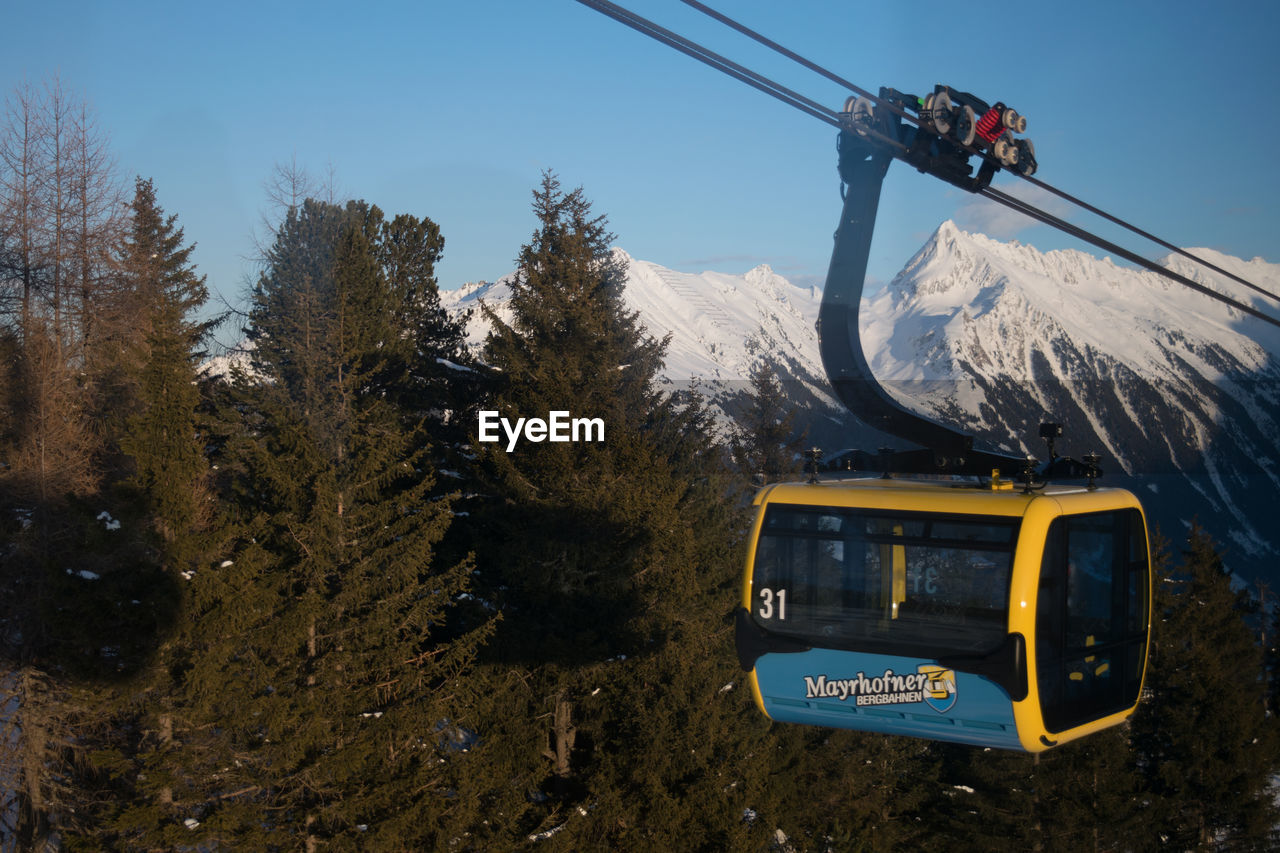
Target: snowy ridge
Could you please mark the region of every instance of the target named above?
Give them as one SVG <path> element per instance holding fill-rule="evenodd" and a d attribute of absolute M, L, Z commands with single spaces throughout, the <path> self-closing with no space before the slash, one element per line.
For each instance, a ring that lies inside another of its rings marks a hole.
<path fill-rule="evenodd" d="M 715 272 L 681 273 L 647 261 L 636 260 L 620 249 L 612 250 L 628 263 L 628 276 L 623 298 L 653 336 L 672 334 L 664 375 L 672 381 L 695 379 L 747 379 L 760 352 L 795 353 L 816 376 L 822 376 L 815 325 L 822 293 L 815 288 L 798 288 L 763 264 L 740 276 Z M 494 282 L 467 283 L 455 291 L 441 291 L 442 304 L 452 312 L 477 307 L 482 300 L 506 322 L 505 304 L 510 295 L 509 275 Z M 475 347 L 481 346 L 490 327 L 479 311 L 474 311 L 468 324 L 468 341 Z"/>
<path fill-rule="evenodd" d="M 943 418 L 966 412 L 966 428 L 1010 439 L 1022 432 L 1000 416 L 987 389 L 1019 385 L 1050 412 L 1060 388 L 1115 395 L 1110 408 L 1086 407 L 1082 412 L 1104 443 L 1110 437 L 1103 421 L 1146 421 L 1153 414 L 1128 392 L 1147 385 L 1191 417 L 1173 446 L 1203 452 L 1218 427 L 1229 426 L 1223 406 L 1229 401 L 1246 409 L 1252 419 L 1276 417 L 1276 380 L 1280 380 L 1280 339 L 1268 325 L 1148 271 L 1127 269 L 1078 251 L 1041 252 L 962 231 L 946 221 L 882 293 L 875 295 L 864 308 L 864 346 L 874 372 L 912 408 Z M 1280 266 L 1257 260 L 1246 263 L 1205 250 L 1197 251 L 1226 270 L 1233 264 L 1263 288 L 1280 293 Z M 1205 284 L 1240 298 L 1241 287 L 1179 256 L 1164 263 Z M 1124 463 L 1128 453 L 1122 443 L 1113 442 L 1112 454 Z M 1265 310 L 1265 298 L 1250 294 L 1250 300 Z M 1209 384 L 1219 393 L 1203 394 Z"/>
<path fill-rule="evenodd" d="M 1225 540 L 1245 574 L 1273 573 L 1280 582 L 1280 534 L 1273 523 L 1280 506 L 1280 330 L 1156 274 L 1072 250 L 1041 252 L 1030 246 L 965 232 L 945 221 L 887 286 L 865 298 L 861 310 L 863 347 L 879 381 L 907 406 L 1012 451 L 1043 456 L 1037 426 L 1048 419 L 1065 425 L 1059 453 L 1101 453 L 1107 481 L 1140 492 L 1165 535 L 1177 539 L 1193 518 Z M 815 327 L 822 294 L 815 288 L 798 288 L 764 264 L 742 274 L 677 272 L 615 249 L 629 269 L 623 297 L 653 337 L 671 336 L 662 378 L 673 391 L 695 383 L 727 426 L 744 401 L 753 367 L 765 360 L 774 368 L 810 442 L 832 454 L 852 446 L 870 449 L 895 442 L 862 426 L 835 401 L 824 374 Z M 1280 318 L 1280 301 L 1271 300 L 1176 253 L 1161 262 L 1185 276 Z M 440 293 L 442 304 L 455 314 L 484 304 L 508 321 L 509 276 Z M 1208 248 L 1188 252 L 1280 295 L 1280 264 L 1230 257 Z M 477 349 L 490 331 L 483 312 L 472 309 L 467 323 L 468 341 Z M 245 357 L 242 350 L 209 365 L 216 372 Z"/>
<path fill-rule="evenodd" d="M 630 257 L 623 249 L 612 250 L 627 262 L 628 276 L 623 296 L 629 308 L 639 313 L 641 323 L 655 338 L 671 334 L 663 375 L 666 382 L 679 385 L 695 382 L 727 422 L 737 397 L 742 394 L 754 366 L 765 358 L 773 363 L 790 394 L 840 420 L 840 407 L 828 388 L 821 365 L 815 328 L 822 293 L 815 288 L 799 288 L 764 264 L 739 275 L 715 272 L 685 273 Z M 489 323 L 478 309 L 481 300 L 506 322 L 510 319 L 505 304 L 510 295 L 509 275 L 494 282 L 470 283 L 455 291 L 441 291 L 442 304 L 454 313 L 474 307 L 467 326 L 469 344 L 480 347 L 489 331 Z"/>
<path fill-rule="evenodd" d="M 1148 271 L 1118 267 L 1108 258 L 1098 259 L 1079 251 L 1064 250 L 1042 253 L 1032 247 L 962 232 L 950 221 L 944 223 L 883 292 L 871 299 L 865 309 L 864 344 L 878 376 L 887 379 L 955 379 L 960 375 L 953 359 L 959 350 L 969 351 L 973 366 L 995 370 L 1017 379 L 1033 375 L 1029 353 L 1064 335 L 1079 349 L 1104 355 L 1142 373 L 1167 369 L 1171 339 L 1185 335 L 1202 374 L 1217 379 L 1226 365 L 1261 368 L 1280 342 L 1271 326 Z M 1276 305 L 1179 255 L 1163 260 L 1166 267 L 1266 311 Z M 1273 292 L 1280 292 L 1280 266 L 1257 259 L 1247 263 L 1201 248 L 1192 252 Z M 940 328 L 952 344 L 944 349 L 920 345 L 927 334 L 936 337 Z M 1196 354 L 1217 351 L 1208 361 Z"/>

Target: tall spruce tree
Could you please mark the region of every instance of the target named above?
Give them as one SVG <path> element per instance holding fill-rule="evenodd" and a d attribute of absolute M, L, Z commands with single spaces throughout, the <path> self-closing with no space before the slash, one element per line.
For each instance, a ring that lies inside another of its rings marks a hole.
<path fill-rule="evenodd" d="M 91 823 L 69 839 L 91 847 L 113 846 L 124 824 L 164 819 L 172 792 L 167 752 L 173 747 L 174 665 L 180 658 L 184 580 L 197 565 L 209 516 L 208 470 L 198 426 L 199 362 L 211 323 L 197 316 L 207 299 L 205 280 L 190 262 L 194 244 L 188 244 L 175 216 L 165 216 L 150 180 L 137 179 L 126 232 L 115 250 L 112 286 L 100 290 L 103 322 L 86 347 L 86 377 L 92 405 L 98 414 L 104 493 L 117 516 L 110 534 L 84 546 L 87 553 L 109 556 L 116 567 L 101 574 L 130 605 L 105 612 L 132 614 L 137 624 L 106 625 L 128 677 L 116 689 L 100 692 L 98 707 L 108 718 L 84 739 L 91 751 L 80 785 L 94 791 Z M 87 612 L 80 617 L 86 625 L 100 622 Z"/>
<path fill-rule="evenodd" d="M 783 832 L 793 849 L 894 851 L 938 843 L 939 831 L 934 814 L 938 804 L 929 796 L 938 786 L 940 763 L 934 747 L 926 741 L 807 726 L 773 724 L 759 741 L 760 753 L 751 750 L 741 762 L 758 775 L 763 774 L 753 801 L 758 820 Z"/>
<path fill-rule="evenodd" d="M 926 799 L 932 835 L 950 849 L 996 851 L 1065 851 L 1126 849 L 1135 831 L 1142 830 L 1140 783 L 1132 767 L 1128 728 L 1121 726 L 1037 755 L 945 745 L 938 749 L 946 757 L 940 777 L 948 783 L 933 790 Z"/>
<path fill-rule="evenodd" d="M 191 595 L 182 659 L 174 664 L 177 682 L 166 764 L 151 771 L 164 785 L 163 810 L 132 809 L 118 820 L 124 846 L 192 845 L 364 849 L 428 849 L 441 846 L 444 817 L 453 807 L 452 759 L 469 723 L 462 674 L 489 628 L 459 617 L 455 602 L 469 587 L 470 563 L 441 565 L 434 552 L 452 517 L 450 501 L 430 494 L 436 479 L 422 417 L 409 417 L 399 406 L 409 354 L 418 344 L 379 258 L 380 210 L 360 202 L 337 206 L 308 201 L 287 214 L 253 297 L 250 321 L 255 348 L 252 374 L 241 374 L 225 394 L 214 436 L 217 487 L 228 513 L 222 522 L 225 551 L 187 574 Z"/>
<path fill-rule="evenodd" d="M 774 365 L 765 359 L 753 366 L 750 379 L 751 391 L 747 396 L 744 410 L 731 432 L 730 443 L 733 459 L 739 470 L 747 481 L 760 477 L 766 482 L 777 482 L 801 471 L 800 452 L 806 435 L 795 426 L 795 409 L 788 405 Z"/>
<path fill-rule="evenodd" d="M 485 361 L 500 371 L 501 385 L 492 402 L 497 412 L 514 424 L 521 417 L 546 419 L 554 410 L 603 422 L 605 441 L 523 444 L 507 453 L 505 443 L 481 445 L 505 504 L 492 518 L 496 542 L 522 543 L 492 563 L 505 566 L 522 613 L 539 614 L 542 631 L 530 630 L 520 645 L 540 636 L 540 655 L 575 660 L 598 659 L 632 650 L 640 608 L 636 584 L 652 538 L 643 514 L 669 498 L 663 441 L 679 437 L 679 412 L 652 387 L 665 344 L 647 336 L 620 297 L 625 281 L 625 264 L 610 251 L 605 219 L 594 215 L 581 190 L 563 193 L 555 176 L 546 174 L 533 202 L 539 230 L 521 250 L 509 304 L 510 325 L 489 313 L 495 327 L 486 344 Z"/>
<path fill-rule="evenodd" d="M 131 783 L 130 762 L 140 743 L 129 735 L 141 726 L 155 730 L 160 710 L 137 697 L 164 695 L 148 677 L 180 611 L 175 582 L 190 553 L 204 462 L 194 425 L 195 361 L 203 328 L 191 315 L 205 299 L 203 278 L 196 274 L 174 217 L 164 218 L 150 182 L 140 180 L 129 212 L 133 230 L 114 248 L 112 284 L 94 289 L 96 310 L 131 314 L 131 337 L 92 336 L 77 353 L 83 355 L 76 392 L 83 412 L 102 412 L 97 372 L 107 363 L 129 396 L 111 401 L 122 415 L 96 420 L 95 445 L 113 450 L 99 454 L 94 491 L 30 509 L 32 524 L 13 539 L 25 571 L 12 579 L 36 595 L 23 595 L 26 612 L 15 635 L 23 637 L 14 687 L 21 690 L 12 738 L 0 739 L 6 744 L 22 744 L 35 734 L 48 754 L 42 761 L 29 754 L 21 785 L 40 795 L 25 798 L 18 835 L 34 847 L 54 813 L 59 835 L 69 844 L 82 837 L 96 838 L 94 821 L 106 819 Z M 42 768 L 77 796 L 39 790 L 32 768 Z M 114 302 L 127 301 L 127 312 Z"/>
<path fill-rule="evenodd" d="M 130 462 L 130 485 L 141 494 L 164 561 L 171 570 L 181 571 L 194 556 L 191 539 L 201 511 L 207 469 L 196 425 L 196 410 L 200 400 L 198 382 L 205 341 L 213 323 L 196 316 L 209 297 L 204 277 L 197 274 L 190 258 L 195 244 L 184 245 L 184 234 L 173 215 L 166 218 L 156 200 L 153 182 L 138 178 L 131 208 L 131 226 L 120 252 L 121 276 L 139 314 L 138 332 L 126 348 L 126 371 L 133 375 L 136 396 L 128 408 L 127 430 L 118 443 Z"/>
<path fill-rule="evenodd" d="M 443 473 L 432 492 L 437 496 L 457 491 L 461 480 L 469 479 L 474 458 L 470 445 L 470 431 L 487 383 L 465 341 L 466 315 L 453 318 L 441 303 L 434 266 L 443 254 L 444 239 L 434 221 L 403 213 L 379 222 L 374 247 L 377 260 L 389 290 L 390 310 L 406 344 L 388 364 L 388 387 L 393 389 L 395 404 L 406 419 L 406 427 L 422 428 L 431 438 L 432 465 Z M 466 497 L 458 496 L 460 512 L 466 512 Z"/>
<path fill-rule="evenodd" d="M 548 849 L 746 849 L 764 844 L 771 830 L 741 818 L 762 791 L 760 766 L 740 767 L 768 726 L 743 701 L 728 619 L 738 574 L 740 518 L 735 515 L 724 457 L 700 400 L 663 395 L 657 381 L 666 341 L 651 337 L 622 299 L 626 273 L 603 218 L 594 214 L 581 188 L 566 193 L 548 172 L 533 195 L 534 235 L 520 251 L 507 322 L 488 312 L 494 327 L 483 360 L 495 369 L 495 392 L 485 405 L 508 419 L 547 418 L 556 411 L 604 422 L 603 441 L 478 443 L 492 500 L 472 521 L 482 580 L 504 617 L 484 672 L 496 682 L 482 743 L 470 757 L 483 784 L 473 795 L 488 808 L 477 814 L 473 837 L 502 848 L 537 840 Z"/>
<path fill-rule="evenodd" d="M 1036 769 L 1036 824 L 1042 832 L 1037 847 L 1046 851 L 1098 851 L 1132 849 L 1134 838 L 1140 836 L 1146 827 L 1142 805 L 1147 795 L 1133 762 L 1132 729 L 1126 724 L 1062 746 L 1040 756 Z"/>
<path fill-rule="evenodd" d="M 1199 526 L 1192 526 L 1181 566 L 1157 575 L 1152 651 L 1146 684 L 1149 700 L 1140 705 L 1133 727 L 1137 763 L 1149 794 L 1144 803 L 1146 837 L 1140 843 L 1151 848 L 1261 850 L 1275 849 L 1278 817 L 1270 782 L 1280 764 L 1274 723 L 1265 714 L 1264 654 L 1247 619 L 1252 608 L 1246 593 L 1235 588 L 1212 539 Z"/>

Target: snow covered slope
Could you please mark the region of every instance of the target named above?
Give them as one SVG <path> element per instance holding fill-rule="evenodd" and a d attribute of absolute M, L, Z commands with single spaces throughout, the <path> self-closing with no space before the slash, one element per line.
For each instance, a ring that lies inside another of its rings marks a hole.
<path fill-rule="evenodd" d="M 820 360 L 815 325 L 822 293 L 817 289 L 796 287 L 765 264 L 740 275 L 713 272 L 683 273 L 631 257 L 620 249 L 613 250 L 627 261 L 629 274 L 624 297 L 630 308 L 639 312 L 641 321 L 654 338 L 671 334 L 663 378 L 675 388 L 696 383 L 727 423 L 746 391 L 753 366 L 765 359 L 773 364 L 791 399 L 815 426 L 810 430 L 813 441 L 835 442 L 838 435 L 861 429 L 838 404 L 827 384 Z M 477 307 L 481 299 L 507 321 L 505 303 L 509 296 L 508 276 L 495 282 L 466 284 L 461 289 L 440 293 L 445 306 L 455 312 Z M 474 310 L 468 325 L 468 339 L 474 347 L 482 344 L 489 327 L 479 310 Z"/>
<path fill-rule="evenodd" d="M 757 355 L 763 351 L 793 353 L 811 373 L 822 376 L 814 327 L 821 298 L 821 291 L 796 287 L 763 264 L 741 276 L 714 272 L 680 273 L 653 263 L 632 258 L 619 248 L 613 251 L 627 262 L 629 273 L 624 295 L 629 306 L 640 313 L 642 322 L 654 336 L 673 335 L 667 356 L 665 375 L 672 380 L 746 378 Z M 510 294 L 507 276 L 492 283 L 470 283 L 459 289 L 440 293 L 446 307 L 454 311 L 475 306 L 483 299 L 505 319 L 504 306 Z M 472 345 L 481 344 L 489 328 L 477 311 L 467 328 Z"/>
<path fill-rule="evenodd" d="M 1280 350 L 1280 330 L 1150 272 L 1120 267 L 1078 251 L 1043 252 L 1016 243 L 1008 244 L 965 232 L 946 221 L 882 293 L 864 306 L 863 341 L 874 372 L 884 381 L 967 380 L 951 399 L 915 399 L 912 403 L 925 410 L 942 411 L 977 385 L 1052 379 L 1065 384 L 1116 384 L 1129 372 L 1144 381 L 1183 388 L 1192 377 L 1216 383 L 1268 371 Z M 1280 292 L 1280 266 L 1257 259 L 1247 263 L 1205 249 L 1190 251 L 1269 290 Z M 1278 306 L 1178 255 L 1164 264 L 1213 288 L 1272 312 Z M 965 405 L 975 428 L 991 427 L 973 405 Z"/>

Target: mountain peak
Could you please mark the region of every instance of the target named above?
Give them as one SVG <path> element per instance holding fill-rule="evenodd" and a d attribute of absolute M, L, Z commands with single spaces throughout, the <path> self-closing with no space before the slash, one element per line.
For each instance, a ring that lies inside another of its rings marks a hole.
<path fill-rule="evenodd" d="M 948 219 L 942 222 L 890 283 L 887 289 L 898 300 L 904 302 L 930 301 L 938 309 L 944 304 L 956 307 L 973 302 L 981 288 L 992 284 L 995 271 L 981 236 L 962 231 L 953 220 Z"/>
<path fill-rule="evenodd" d="M 966 232 L 962 231 L 952 219 L 946 219 L 937 228 L 931 238 L 932 242 L 952 241 L 962 236 L 971 236 Z"/>
<path fill-rule="evenodd" d="M 745 281 L 759 289 L 763 290 L 776 291 L 779 284 L 789 284 L 786 279 L 776 273 L 768 263 L 762 263 L 747 271 L 743 276 Z"/>

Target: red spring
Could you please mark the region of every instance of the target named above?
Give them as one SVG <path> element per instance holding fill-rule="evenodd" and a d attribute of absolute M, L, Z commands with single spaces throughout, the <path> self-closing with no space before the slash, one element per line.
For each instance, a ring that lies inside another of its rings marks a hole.
<path fill-rule="evenodd" d="M 1002 120 L 1002 110 L 997 108 L 990 108 L 978 121 L 975 129 L 977 135 L 988 143 L 993 143 L 1001 136 L 1004 131 Z"/>

